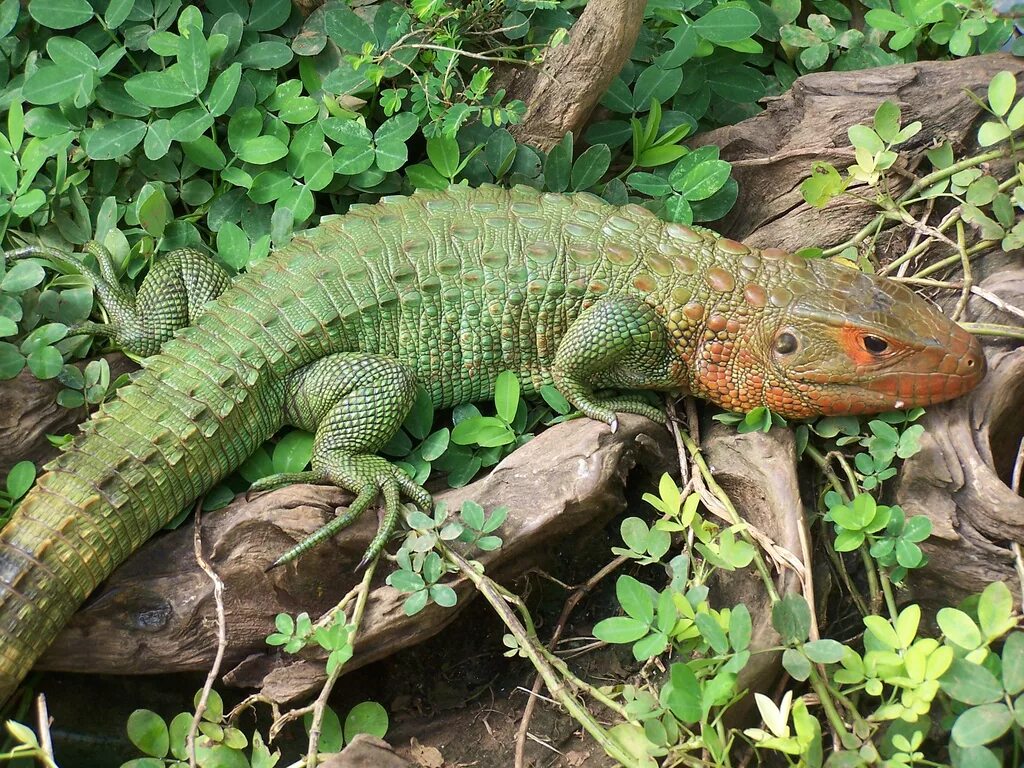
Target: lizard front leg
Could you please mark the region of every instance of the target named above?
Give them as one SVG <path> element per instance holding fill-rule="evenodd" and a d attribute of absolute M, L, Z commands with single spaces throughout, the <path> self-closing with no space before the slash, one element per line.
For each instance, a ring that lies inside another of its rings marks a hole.
<path fill-rule="evenodd" d="M 401 470 L 377 454 L 397 431 L 415 400 L 416 378 L 409 368 L 387 357 L 362 353 L 338 353 L 321 359 L 292 374 L 286 388 L 285 422 L 315 432 L 311 472 L 273 475 L 253 483 L 251 491 L 266 490 L 293 482 L 308 482 L 337 485 L 357 495 L 346 512 L 300 542 L 279 558 L 271 567 L 288 562 L 354 522 L 380 494 L 384 502 L 384 514 L 377 532 L 360 563 L 360 567 L 377 557 L 395 528 L 400 510 L 400 498 L 403 494 L 425 511 L 432 507 L 431 495 Z"/>
<path fill-rule="evenodd" d="M 636 397 L 596 398 L 594 390 L 600 387 L 619 387 L 639 389 L 673 389 L 684 385 L 677 381 L 676 369 L 680 367 L 671 351 L 664 325 L 650 306 L 634 297 L 622 296 L 600 301 L 584 311 L 569 328 L 560 342 L 551 371 L 555 385 L 570 402 L 586 415 L 609 424 L 614 432 L 617 427 L 616 411 L 638 414 L 663 423 L 665 415 L 660 409 Z"/>

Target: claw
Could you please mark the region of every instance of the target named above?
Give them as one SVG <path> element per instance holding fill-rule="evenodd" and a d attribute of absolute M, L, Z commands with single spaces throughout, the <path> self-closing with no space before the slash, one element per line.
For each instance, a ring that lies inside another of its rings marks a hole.
<path fill-rule="evenodd" d="M 355 568 L 355 572 L 359 572 L 364 570 L 372 561 L 379 557 L 379 552 L 377 556 L 372 556 L 370 552 L 368 551 L 364 553 L 362 558 Z"/>
<path fill-rule="evenodd" d="M 617 417 L 613 417 L 612 421 L 610 423 L 610 430 L 613 434 L 618 430 L 618 421 Z"/>

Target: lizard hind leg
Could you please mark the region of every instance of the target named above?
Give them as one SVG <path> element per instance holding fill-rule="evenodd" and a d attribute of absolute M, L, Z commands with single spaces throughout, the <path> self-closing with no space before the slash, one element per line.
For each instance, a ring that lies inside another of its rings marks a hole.
<path fill-rule="evenodd" d="M 285 411 L 285 422 L 315 432 L 311 472 L 299 473 L 305 481 L 336 485 L 357 495 L 347 511 L 298 543 L 276 561 L 271 567 L 286 563 L 353 523 L 380 495 L 384 503 L 384 512 L 378 529 L 360 564 L 360 568 L 379 555 L 393 532 L 400 512 L 400 500 L 403 495 L 422 509 L 429 510 L 433 506 L 430 494 L 389 461 L 377 455 L 398 429 L 415 400 L 416 382 L 413 372 L 399 362 L 382 356 L 363 353 L 338 353 L 321 359 L 297 371 L 288 381 Z M 257 489 L 266 489 L 287 483 L 292 477 L 272 476 L 259 481 Z"/>

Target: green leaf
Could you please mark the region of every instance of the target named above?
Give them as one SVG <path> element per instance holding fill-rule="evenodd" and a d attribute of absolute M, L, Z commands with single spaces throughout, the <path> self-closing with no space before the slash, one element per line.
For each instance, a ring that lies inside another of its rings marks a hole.
<path fill-rule="evenodd" d="M 874 117 L 874 128 L 880 138 L 887 143 L 891 143 L 895 142 L 900 127 L 901 111 L 899 107 L 894 103 L 890 101 L 884 101 L 876 110 Z"/>
<path fill-rule="evenodd" d="M 598 622 L 593 629 L 594 636 L 605 642 L 616 644 L 625 644 L 632 643 L 647 635 L 650 630 L 649 625 L 628 617 L 612 617 Z"/>
<path fill-rule="evenodd" d="M 93 76 L 91 72 L 63 65 L 44 63 L 26 79 L 22 89 L 23 98 L 30 103 L 42 105 L 54 104 L 72 97 L 78 90 L 84 78 Z"/>
<path fill-rule="evenodd" d="M 501 178 L 509 171 L 515 158 L 516 152 L 516 143 L 507 129 L 500 129 L 492 133 L 485 144 L 484 159 L 489 169 L 496 180 Z"/>
<path fill-rule="evenodd" d="M 167 726 L 163 719 L 153 711 L 142 709 L 136 709 L 129 717 L 127 724 L 127 733 L 130 741 L 145 754 L 158 758 L 164 758 L 169 752 L 169 734 Z"/>
<path fill-rule="evenodd" d="M 28 4 L 29 13 L 40 25 L 53 29 L 61 30 L 71 28 L 85 23 L 93 18 L 93 10 L 87 0 L 31 0 Z"/>
<path fill-rule="evenodd" d="M 0 282 L 0 291 L 8 293 L 20 293 L 41 283 L 45 277 L 45 272 L 42 267 L 31 261 L 19 261 L 9 270 Z"/>
<path fill-rule="evenodd" d="M 275 445 L 272 457 L 275 472 L 282 473 L 296 473 L 302 471 L 309 463 L 312 455 L 313 437 L 310 433 L 300 430 L 295 430 L 288 433 Z"/>
<path fill-rule="evenodd" d="M 242 69 L 240 64 L 235 62 L 218 75 L 211 89 L 207 102 L 207 106 L 211 114 L 216 117 L 224 114 L 231 105 L 237 93 L 241 78 Z"/>
<path fill-rule="evenodd" d="M 179 72 L 183 82 L 194 96 L 198 96 L 205 89 L 208 82 L 210 65 L 207 45 L 201 29 L 195 26 L 190 26 L 179 40 L 177 57 L 179 65 Z"/>
<path fill-rule="evenodd" d="M 19 499 L 26 494 L 34 482 L 36 477 L 36 470 L 35 466 L 31 461 L 23 460 L 15 464 L 10 470 L 6 479 L 6 492 L 12 501 Z"/>
<path fill-rule="evenodd" d="M 806 656 L 798 650 L 793 648 L 788 648 L 783 652 L 782 661 L 783 666 L 787 673 L 795 679 L 802 682 L 808 679 L 811 673 L 811 665 Z"/>
<path fill-rule="evenodd" d="M 382 739 L 387 733 L 389 722 L 387 713 L 383 706 L 376 702 L 366 701 L 358 704 L 351 709 L 346 717 L 344 725 L 344 736 L 346 743 L 351 741 L 355 736 L 361 733 L 369 734 Z"/>
<path fill-rule="evenodd" d="M 178 106 L 193 100 L 194 94 L 183 80 L 177 65 L 173 65 L 165 71 L 149 71 L 138 74 L 126 81 L 124 85 L 126 91 L 141 103 L 154 108 L 164 108 Z"/>
<path fill-rule="evenodd" d="M 373 165 L 376 157 L 374 149 L 370 144 L 360 145 L 343 146 L 339 148 L 334 157 L 334 167 L 336 172 L 345 175 L 354 175 L 364 172 Z M 441 188 L 447 187 L 446 180 Z"/>
<path fill-rule="evenodd" d="M 997 704 L 986 704 L 972 708 L 961 714 L 952 727 L 951 736 L 954 742 L 962 747 L 972 747 L 984 745 L 996 740 L 1008 730 L 1013 720 L 1013 715 L 1009 708 L 1002 702 Z"/>
<path fill-rule="evenodd" d="M 876 8 L 868 11 L 865 15 L 865 20 L 870 26 L 881 30 L 890 31 L 904 31 L 912 28 L 911 23 L 898 14 L 886 8 Z"/>
<path fill-rule="evenodd" d="M 145 156 L 151 160 L 157 160 L 165 156 L 169 149 L 171 141 L 170 121 L 166 119 L 158 119 L 149 124 L 143 144 Z"/>
<path fill-rule="evenodd" d="M 439 136 L 427 139 L 426 146 L 428 158 L 435 169 L 443 176 L 449 179 L 453 179 L 458 170 L 460 154 L 457 141 L 453 138 Z"/>
<path fill-rule="evenodd" d="M 616 585 L 616 595 L 624 611 L 632 618 L 643 623 L 650 624 L 654 617 L 654 604 L 647 587 L 631 576 L 625 575 L 618 578 Z"/>
<path fill-rule="evenodd" d="M 498 416 L 506 422 L 511 423 L 515 417 L 519 402 L 520 387 L 518 379 L 512 371 L 504 371 L 496 378 L 494 400 Z"/>
<path fill-rule="evenodd" d="M 173 217 L 173 213 L 164 193 L 162 185 L 149 186 L 153 191 L 146 196 L 145 190 L 140 195 L 141 202 L 138 206 L 138 216 L 140 225 L 150 234 L 156 237 L 161 237 L 167 225 Z"/>
<path fill-rule="evenodd" d="M 245 232 L 236 224 L 232 222 L 224 222 L 217 234 L 217 253 L 227 263 L 236 269 L 240 269 L 248 264 L 250 255 L 250 244 Z"/>
<path fill-rule="evenodd" d="M 730 643 L 733 649 L 737 651 L 742 651 L 748 648 L 750 643 L 752 632 L 752 623 L 749 609 L 741 603 L 733 608 L 730 613 L 729 635 Z"/>
<path fill-rule="evenodd" d="M 845 646 L 835 640 L 827 639 L 822 639 L 806 643 L 803 647 L 803 651 L 811 661 L 821 664 L 830 663 L 836 663 L 841 660 L 845 652 Z"/>
<path fill-rule="evenodd" d="M 437 172 L 432 166 L 421 163 L 410 165 L 405 168 L 406 175 L 413 187 L 417 189 L 422 189 L 445 190 L 449 185 L 448 180 Z"/>
<path fill-rule="evenodd" d="M 753 36 L 760 28 L 760 22 L 757 16 L 748 9 L 738 6 L 718 6 L 710 10 L 692 24 L 693 29 L 702 37 L 710 42 L 721 45 L 737 42 Z"/>
<path fill-rule="evenodd" d="M 115 29 L 121 26 L 127 19 L 134 7 L 135 0 L 111 0 L 107 7 L 104 15 L 104 19 L 108 28 Z"/>
<path fill-rule="evenodd" d="M 8 380 L 18 375 L 24 367 L 25 363 L 25 358 L 16 346 L 7 342 L 0 342 L 0 380 Z"/>
<path fill-rule="evenodd" d="M 49 39 L 46 44 L 46 49 L 52 61 L 57 64 L 67 66 L 73 69 L 86 70 L 99 68 L 99 61 L 95 53 L 86 45 L 80 41 L 73 38 L 60 36 Z"/>
<path fill-rule="evenodd" d="M 939 684 L 950 697 L 971 705 L 980 705 L 1002 698 L 1002 687 L 994 675 L 983 667 L 963 658 L 954 658 L 952 663 L 939 680 Z"/>
<path fill-rule="evenodd" d="M 637 112 L 644 112 L 650 108 L 652 100 L 662 103 L 670 99 L 679 89 L 682 82 L 683 74 L 681 68 L 663 69 L 655 65 L 649 67 L 642 72 L 634 85 L 633 94 L 633 109 Z"/>
<path fill-rule="evenodd" d="M 182 110 L 174 114 L 170 121 L 170 133 L 173 139 L 179 142 L 184 143 L 197 140 L 208 129 L 213 125 L 214 119 L 205 108 L 198 107 Z"/>
<path fill-rule="evenodd" d="M 247 28 L 260 32 L 267 32 L 279 28 L 288 20 L 291 10 L 291 3 L 286 0 L 261 0 L 252 3 L 247 23 Z"/>
<path fill-rule="evenodd" d="M 1002 654 L 1002 671 L 1003 685 L 1007 693 L 1014 696 L 1024 690 L 1024 632 L 1017 631 L 1010 634 L 1006 639 Z M 10 486 L 10 478 L 7 485 Z"/>
<path fill-rule="evenodd" d="M 617 76 L 612 83 L 601 99 L 601 104 L 611 110 L 618 113 L 629 114 L 633 112 L 633 97 L 626 82 Z"/>
<path fill-rule="evenodd" d="M 683 198 L 689 201 L 703 200 L 709 198 L 721 188 L 729 178 L 731 167 L 727 162 L 720 160 L 709 160 L 699 164 L 693 168 L 681 179 L 673 179 L 672 182 L 675 189 Z"/>
<path fill-rule="evenodd" d="M 252 44 L 244 48 L 238 55 L 236 60 L 243 68 L 267 71 L 283 68 L 290 63 L 293 57 L 292 49 L 282 42 L 266 40 Z"/>
<path fill-rule="evenodd" d="M 226 157 L 218 145 L 209 136 L 201 136 L 196 141 L 181 144 L 186 156 L 193 162 L 200 167 L 212 170 L 222 170 L 227 163 Z"/>
<path fill-rule="evenodd" d="M 695 723 L 700 719 L 703 713 L 701 702 L 701 689 L 696 677 L 688 665 L 684 663 L 672 663 L 670 670 L 670 678 L 671 690 L 665 696 L 666 704 L 675 716 L 684 723 Z"/>
<path fill-rule="evenodd" d="M 802 642 L 807 638 L 810 628 L 810 612 L 805 599 L 800 595 L 788 594 L 772 607 L 772 624 L 786 642 Z"/>
<path fill-rule="evenodd" d="M 729 643 L 725 632 L 715 619 L 708 613 L 701 612 L 696 615 L 694 622 L 701 635 L 709 644 L 716 653 L 723 654 L 727 653 L 729 648 Z"/>
<path fill-rule="evenodd" d="M 626 181 L 629 186 L 638 192 L 656 198 L 666 196 L 672 192 L 671 184 L 665 179 L 653 173 L 641 172 L 634 172 L 627 177 Z"/>
<path fill-rule="evenodd" d="M 126 154 L 135 148 L 143 139 L 147 131 L 147 124 L 139 120 L 127 119 L 121 119 L 112 121 L 98 128 L 83 131 L 81 135 L 82 146 L 87 155 L 94 160 L 114 160 Z"/>
<path fill-rule="evenodd" d="M 239 158 L 246 162 L 259 165 L 272 163 L 288 155 L 288 146 L 275 136 L 266 135 L 249 139 L 242 143 L 238 151 Z"/>
<path fill-rule="evenodd" d="M 996 74 L 989 83 L 988 90 L 988 101 L 993 113 L 1000 117 L 1006 114 L 1009 110 L 1016 94 L 1016 80 L 1013 73 L 1004 70 Z"/>
<path fill-rule="evenodd" d="M 376 142 L 375 159 L 378 168 L 385 172 L 397 171 L 408 162 L 408 150 L 404 140 L 391 138 Z"/>
<path fill-rule="evenodd" d="M 325 27 L 328 35 L 341 49 L 355 53 L 361 53 L 365 43 L 376 44 L 376 38 L 368 24 L 359 16 L 346 6 L 342 4 L 332 4 L 326 12 Z"/>
<path fill-rule="evenodd" d="M 43 206 L 46 201 L 46 196 L 42 189 L 35 188 L 17 197 L 12 206 L 12 211 L 18 216 L 23 217 L 27 217 Z"/>
<path fill-rule="evenodd" d="M 21 7 L 21 0 L 3 0 L 0 4 L 0 38 L 8 36 L 16 25 Z"/>
<path fill-rule="evenodd" d="M 863 125 L 854 125 L 849 128 L 847 132 L 852 145 L 858 148 L 862 148 L 873 154 L 877 154 L 885 149 L 882 140 L 876 132 L 870 127 Z"/>
<path fill-rule="evenodd" d="M 991 582 L 983 591 L 978 602 L 978 616 L 981 629 L 987 638 L 993 639 L 1000 636 L 1014 627 L 1016 622 L 1013 617 L 1013 596 L 1004 582 Z"/>
<path fill-rule="evenodd" d="M 610 148 L 604 144 L 599 144 L 590 147 L 577 158 L 572 168 L 569 187 L 573 191 L 579 191 L 587 189 L 599 181 L 607 171 L 610 164 L 611 156 Z"/>
<path fill-rule="evenodd" d="M 674 193 L 665 200 L 665 207 L 669 220 L 674 222 L 688 224 L 693 223 L 693 214 L 692 209 L 688 201 L 680 195 Z"/>

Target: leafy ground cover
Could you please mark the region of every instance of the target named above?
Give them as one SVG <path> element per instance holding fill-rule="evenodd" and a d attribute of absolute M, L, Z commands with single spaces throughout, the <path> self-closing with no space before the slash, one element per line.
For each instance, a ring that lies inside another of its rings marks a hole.
<path fill-rule="evenodd" d="M 7 113 L 0 140 L 0 233 L 5 251 L 35 242 L 72 252 L 94 239 L 111 250 L 124 284 L 140 281 L 155 257 L 184 246 L 209 250 L 229 271 L 241 272 L 320 218 L 381 196 L 458 183 L 525 184 L 553 192 L 590 191 L 613 203 L 639 202 L 670 221 L 713 222 L 732 208 L 738 189 L 716 147 L 689 150 L 683 142 L 698 131 L 735 122 L 760 111 L 759 99 L 784 92 L 800 74 L 1009 50 L 1024 54 L 1013 20 L 983 4 L 939 1 L 651 0 L 638 42 L 577 147 L 569 134 L 547 154 L 517 142 L 508 128 L 524 119 L 526 106 L 493 86 L 509 68 L 536 65 L 566 34 L 583 6 L 570 0 L 379 3 L 359 8 L 331 0 L 304 17 L 286 0 L 216 0 L 197 7 L 173 0 L 3 0 L 0 4 L 0 105 Z M 927 566 L 920 547 L 931 524 L 884 502 L 884 490 L 903 460 L 918 450 L 920 412 L 868 419 L 828 419 L 797 427 L 800 449 L 819 473 L 819 539 L 863 626 L 853 637 L 823 638 L 804 598 L 776 595 L 763 556 L 739 518 L 715 521 L 710 505 L 731 508 L 691 440 L 681 443 L 712 497 L 679 488 L 668 477 L 648 500 L 656 516 L 626 518 L 614 554 L 633 570 L 617 577 L 615 594 L 622 613 L 596 622 L 595 637 L 628 648 L 637 662 L 662 663 L 665 675 L 634 677 L 608 688 L 580 679 L 539 641 L 524 605 L 473 567 L 463 552 L 499 547 L 503 512 L 468 504 L 460 510 L 412 514 L 388 582 L 407 593 L 406 612 L 451 603 L 450 574 L 471 577 L 508 627 L 508 654 L 528 658 L 567 710 L 607 753 L 624 765 L 740 765 L 748 751 L 805 766 L 1018 765 L 1024 746 L 1024 635 L 1008 588 L 1000 583 L 937 616 L 939 635 L 926 632 L 919 607 L 897 604 L 897 586 L 912 570 Z M 1020 139 L 1024 105 L 1008 72 L 976 97 L 989 114 L 977 133 L 984 152 L 960 158 L 951 142 L 937 142 L 910 188 L 895 193 L 886 172 L 899 166 L 900 146 L 921 129 L 890 103 L 880 105 L 872 124 L 849 128 L 856 159 L 848 168 L 815 167 L 802 191 L 813 206 L 850 193 L 879 204 L 878 217 L 851 241 L 803 253 L 889 274 L 943 242 L 954 250 L 915 273 L 918 281 L 995 247 L 1010 251 L 1022 245 Z M 72 331 L 95 312 L 90 274 L 58 259 L 35 258 L 0 265 L 0 380 L 29 370 L 40 379 L 59 378 L 63 406 L 97 405 L 117 389 L 104 360 L 73 367 L 101 344 Z M 524 401 L 513 377 L 503 377 L 493 402 L 435 415 L 423 397 L 387 450 L 420 482 L 438 472 L 456 487 L 497 462 L 541 426 L 573 416 L 558 392 L 544 391 L 544 404 Z M 191 711 L 169 719 L 143 709 L 129 719 L 126 733 L 142 754 L 133 768 L 186 764 L 193 744 L 199 765 L 270 767 L 280 759 L 259 731 L 245 733 L 208 688 Z M 361 731 L 384 735 L 388 716 L 371 702 L 339 718 L 326 703 L 357 636 L 371 570 L 361 586 L 326 617 L 281 616 L 267 642 L 291 653 L 318 646 L 331 660 L 325 693 L 308 707 L 308 766 Z M 790 684 L 775 700 L 758 695 L 759 727 L 727 727 L 726 713 L 743 697 L 737 681 L 750 656 L 751 617 L 743 606 L 718 606 L 707 584 L 715 571 L 752 567 L 764 576 Z M 291 430 L 260 450 L 204 503 L 212 510 L 262 476 L 304 469 L 309 459 L 310 435 Z M 888 225 L 908 222 L 922 201 L 948 211 L 905 254 L 885 265 L 875 264 L 867 245 Z M 6 755 L 52 760 L 36 733 L 11 721 Z M 0 486 L 0 513 L 12 508 L 33 482 L 35 468 L 24 462 Z M 736 419 L 740 430 L 769 429 L 781 420 L 762 410 Z M 1016 163 L 1005 176 L 994 176 L 989 163 L 1007 157 Z M 609 714 L 598 720 L 582 702 L 584 694 Z M 296 718 L 283 715 L 269 735 Z"/>

